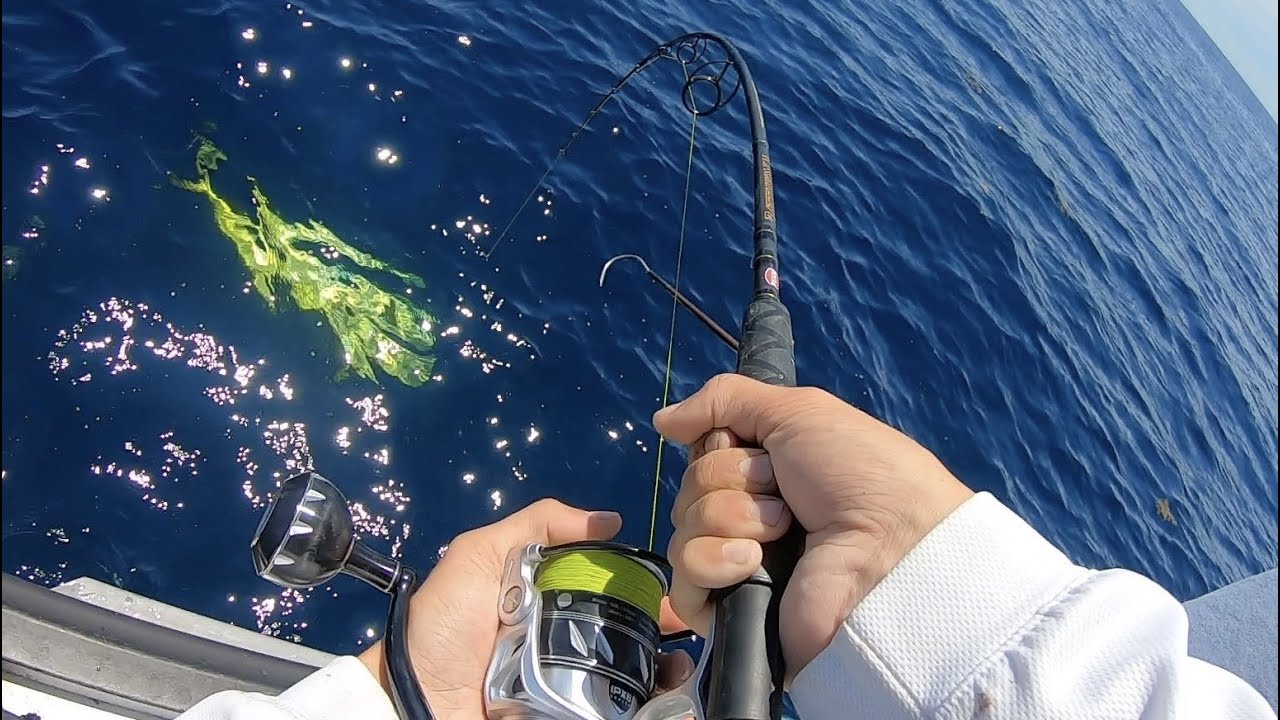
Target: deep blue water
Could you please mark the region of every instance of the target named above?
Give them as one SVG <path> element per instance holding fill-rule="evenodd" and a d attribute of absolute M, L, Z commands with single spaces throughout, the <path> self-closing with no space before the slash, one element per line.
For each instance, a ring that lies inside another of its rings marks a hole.
<path fill-rule="evenodd" d="M 995 492 L 1081 563 L 1142 571 L 1184 599 L 1277 564 L 1277 127 L 1177 2 L 910 0 L 899 2 L 514 3 L 284 2 L 101 3 L 16 1 L 3 7 L 3 244 L 21 248 L 16 274 L 3 284 L 3 570 L 50 583 L 86 574 L 217 617 L 345 652 L 379 624 L 384 605 L 374 592 L 345 580 L 300 602 L 254 577 L 245 548 L 274 475 L 312 462 L 367 511 L 364 531 L 408 538 L 401 550 L 426 565 L 454 534 L 543 496 L 625 513 L 627 540 L 645 541 L 656 443 L 649 419 L 660 397 L 669 303 L 635 270 L 619 268 L 604 291 L 595 286 L 600 263 L 615 253 L 638 252 L 672 275 L 687 137 L 675 66 L 651 69 L 607 109 L 549 179 L 545 194 L 488 262 L 466 231 L 487 246 L 595 97 L 658 41 L 691 29 L 716 29 L 738 42 L 758 78 L 774 153 L 785 295 L 794 317 L 800 380 L 825 387 L 920 438 L 973 487 Z M 457 333 L 439 339 L 439 380 L 419 389 L 334 379 L 342 354 L 315 315 L 268 311 L 201 199 L 170 187 L 165 172 L 191 173 L 191 131 L 204 129 L 231 157 L 214 184 L 244 210 L 251 174 L 287 220 L 319 219 L 343 238 L 427 279 L 415 297 Z M 700 122 L 683 286 L 715 316 L 735 327 L 749 288 L 749 168 L 742 106 Z M 673 394 L 684 396 L 733 357 L 686 315 L 680 318 Z M 362 419 L 361 399 L 386 407 L 385 431 Z M 670 455 L 661 502 L 668 506 L 683 462 Z M 400 158 L 393 166 L 375 157 L 383 146 Z M 1156 512 L 1166 498 L 1176 525 Z"/>

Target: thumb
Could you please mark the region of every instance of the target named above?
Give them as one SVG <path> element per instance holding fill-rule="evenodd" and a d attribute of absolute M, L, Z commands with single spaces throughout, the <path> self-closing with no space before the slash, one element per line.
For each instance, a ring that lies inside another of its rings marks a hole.
<path fill-rule="evenodd" d="M 621 516 L 617 512 L 601 511 L 592 512 L 572 507 L 553 499 L 540 500 L 513 514 L 499 523 L 509 546 L 533 542 L 553 545 L 586 540 L 608 540 L 616 535 L 622 524 Z"/>
<path fill-rule="evenodd" d="M 747 444 L 760 447 L 777 426 L 779 421 L 773 409 L 781 392 L 785 393 L 786 389 L 773 386 L 736 374 L 722 374 L 712 378 L 702 388 L 685 400 L 662 409 L 655 414 L 653 420 L 658 431 L 671 441 L 684 444 L 692 444 L 713 429 L 726 428 Z"/>
<path fill-rule="evenodd" d="M 493 573 L 495 579 L 500 576 L 508 554 L 512 549 L 532 543 L 555 545 L 585 540 L 608 540 L 617 534 L 623 524 L 620 515 L 614 512 L 591 512 L 575 508 L 549 498 L 536 502 L 495 523 L 466 532 L 454 539 L 442 563 L 430 576 L 440 575 L 446 565 L 451 565 L 451 558 L 460 556 L 471 558 L 471 572 L 475 569 L 477 559 L 485 560 L 480 565 Z"/>

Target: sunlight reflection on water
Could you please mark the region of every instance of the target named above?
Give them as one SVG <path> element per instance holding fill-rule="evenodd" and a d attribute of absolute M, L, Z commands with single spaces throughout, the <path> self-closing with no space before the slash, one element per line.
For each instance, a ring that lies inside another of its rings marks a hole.
<path fill-rule="evenodd" d="M 182 489 L 185 484 L 211 481 L 200 472 L 211 460 L 233 459 L 242 496 L 252 511 L 261 511 L 284 478 L 315 467 L 314 444 L 327 439 L 338 454 L 364 459 L 370 467 L 368 492 L 353 491 L 350 502 L 358 534 L 388 542 L 398 557 L 411 531 L 412 492 L 397 475 L 388 437 L 394 430 L 392 406 L 384 393 L 345 397 L 344 408 L 315 408 L 317 392 L 307 396 L 307 412 L 290 409 L 295 397 L 306 393 L 287 372 L 274 372 L 268 357 L 245 358 L 236 346 L 205 329 L 218 323 L 200 323 L 195 331 L 178 327 L 147 303 L 114 297 L 84 311 L 78 320 L 58 332 L 47 362 L 54 379 L 76 387 L 101 384 L 106 379 L 136 373 L 133 387 L 111 384 L 110 391 L 172 394 L 195 391 L 190 383 L 157 381 L 168 375 L 161 366 L 181 367 L 197 379 L 201 398 L 190 398 L 191 406 L 206 403 L 226 411 L 212 428 L 204 420 L 198 436 L 179 439 L 171 428 L 152 436 L 131 437 L 114 448 L 101 447 L 86 473 L 96 481 L 117 482 L 132 487 L 143 506 L 153 512 L 180 513 L 188 507 Z M 458 275 L 466 291 L 454 294 L 453 317 L 443 318 L 437 354 L 454 347 L 458 360 L 474 362 L 482 375 L 511 369 L 517 363 L 537 360 L 537 350 L 517 328 L 526 322 L 523 314 L 502 309 L 506 300 L 489 284 Z M 522 450 L 537 443 L 542 432 L 531 420 L 519 419 L 509 437 L 497 437 L 489 445 L 508 467 L 510 475 L 483 478 L 470 469 L 457 475 L 461 485 L 489 485 L 479 499 L 490 513 L 503 508 L 506 483 L 529 479 L 521 458 Z M 224 594 L 228 603 L 248 606 L 260 632 L 298 639 L 307 621 L 290 619 L 313 592 L 337 595 L 331 586 L 310 591 L 283 590 L 268 596 Z M 459 229 L 459 253 L 478 252 L 478 242 L 492 232 L 488 223 L 469 215 L 452 223 Z M 63 580 L 61 567 L 22 567 L 23 576 L 49 584 Z M 227 290 L 249 302 L 259 302 L 247 283 Z M 328 425 L 320 428 L 299 419 L 325 417 Z M 535 329 L 545 336 L 552 324 L 540 321 Z M 427 387 L 445 382 L 443 372 L 437 372 Z M 49 528 L 47 533 L 66 535 L 64 528 Z M 48 186 L 48 166 L 38 184 Z M 488 425 L 497 427 L 501 418 L 493 416 Z M 499 404 L 511 395 L 499 393 Z M 491 200 L 481 194 L 481 206 Z"/>
<path fill-rule="evenodd" d="M 409 517 L 413 496 L 405 482 L 398 480 L 388 438 L 394 429 L 392 407 L 384 393 L 345 397 L 344 407 L 329 410 L 308 406 L 306 417 L 328 417 L 329 427 L 315 427 L 296 418 L 300 413 L 290 408 L 305 391 L 286 373 L 275 374 L 268 358 L 249 358 L 210 332 L 179 328 L 146 303 L 113 297 L 85 311 L 77 321 L 58 332 L 47 362 L 55 379 L 76 387 L 100 383 L 105 379 L 137 373 L 139 382 L 131 389 L 112 384 L 116 392 L 181 393 L 190 383 L 157 381 L 167 376 L 161 365 L 182 367 L 198 378 L 203 401 L 226 411 L 216 427 L 204 427 L 198 437 L 178 438 L 173 430 L 128 439 L 115 449 L 103 449 L 86 470 L 96 480 L 125 483 L 134 489 L 143 505 L 152 511 L 178 513 L 187 508 L 181 491 L 184 484 L 210 481 L 200 474 L 211 454 L 230 453 L 241 475 L 237 481 L 251 510 L 261 511 L 284 478 L 315 467 L 314 443 L 327 439 L 338 454 L 363 458 L 370 467 L 368 492 L 352 494 L 351 506 L 358 534 L 390 542 L 397 557 L 411 532 Z M 454 338 L 459 358 L 479 363 L 482 374 L 509 368 L 520 360 L 537 358 L 525 340 L 484 311 L 503 301 L 488 285 L 472 282 L 478 296 L 469 301 L 459 294 L 451 327 L 496 335 L 496 342 L 516 352 L 486 351 L 474 338 Z M 293 624 L 287 619 L 312 592 L 333 592 L 328 588 L 311 591 L 284 590 L 270 597 L 242 597 L 239 602 L 249 605 L 261 632 L 287 636 L 305 629 L 305 623 Z M 523 423 L 518 442 L 502 437 L 491 446 L 509 465 L 512 480 L 526 480 L 520 457 L 521 448 L 536 443 L 541 432 L 531 423 Z M 493 478 L 484 500 L 489 511 L 503 507 L 503 481 Z M 22 572 L 28 578 L 48 582 L 62 579 L 57 570 L 29 567 Z M 464 472 L 458 480 L 467 486 L 477 482 L 476 473 Z M 312 393 L 305 401 L 312 405 L 321 394 Z"/>

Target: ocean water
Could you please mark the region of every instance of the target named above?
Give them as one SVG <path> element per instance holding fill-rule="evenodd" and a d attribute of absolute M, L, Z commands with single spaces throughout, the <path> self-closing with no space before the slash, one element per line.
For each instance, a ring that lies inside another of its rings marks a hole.
<path fill-rule="evenodd" d="M 646 542 L 657 445 L 649 419 L 660 401 L 670 305 L 635 268 L 619 267 L 602 290 L 596 276 L 608 256 L 633 251 L 672 277 L 689 126 L 678 101 L 679 67 L 667 62 L 635 80 L 578 141 L 489 260 L 482 256 L 582 115 L 621 73 L 659 41 L 692 29 L 715 29 L 740 44 L 761 89 L 773 151 L 785 297 L 794 318 L 800 381 L 825 387 L 919 438 L 972 486 L 998 494 L 1081 564 L 1136 569 L 1184 599 L 1277 564 L 1277 128 L 1178 2 L 964 0 L 464 3 L 334 2 L 47 3 L 19 0 L 3 7 L 3 569 L 49 585 L 85 574 L 228 621 L 338 652 L 355 650 L 380 629 L 384 603 L 375 592 L 347 579 L 308 594 L 285 593 L 254 577 L 246 545 L 276 479 L 311 465 L 337 482 L 359 508 L 361 532 L 426 568 L 454 535 L 544 496 L 625 514 L 624 540 Z M 193 175 L 193 131 L 211 137 L 229 156 L 213 183 L 238 211 L 249 212 L 249 175 L 287 221 L 319 221 L 347 242 L 426 281 L 411 297 L 435 316 L 437 365 L 422 388 L 339 376 L 344 355 L 318 314 L 269 310 L 203 198 L 172 187 L 167 174 Z M 749 292 L 749 143 L 741 103 L 699 123 L 682 287 L 725 325 L 735 328 Z M 730 353 L 687 315 L 679 316 L 672 393 L 680 398 L 734 362 Z M 661 470 L 660 519 L 666 516 L 683 463 L 673 452 Z"/>

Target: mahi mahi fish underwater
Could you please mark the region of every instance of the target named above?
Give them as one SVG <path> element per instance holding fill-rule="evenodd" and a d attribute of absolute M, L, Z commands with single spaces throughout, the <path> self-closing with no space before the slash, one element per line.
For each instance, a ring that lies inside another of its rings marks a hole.
<path fill-rule="evenodd" d="M 208 139 L 197 135 L 196 179 L 185 179 L 169 175 L 176 186 L 208 197 L 220 232 L 233 243 L 252 278 L 252 286 L 274 312 L 285 299 L 300 310 L 320 312 L 343 347 L 345 363 L 342 375 L 348 370 L 377 383 L 374 366 L 408 386 L 419 386 L 428 381 L 434 361 L 432 354 L 434 318 L 393 291 L 385 289 L 358 271 L 359 267 L 391 275 L 416 288 L 424 287 L 422 278 L 393 267 L 343 241 L 315 219 L 305 222 L 288 222 L 274 211 L 254 178 L 249 178 L 256 218 L 238 212 L 214 190 L 211 178 L 226 155 Z"/>

